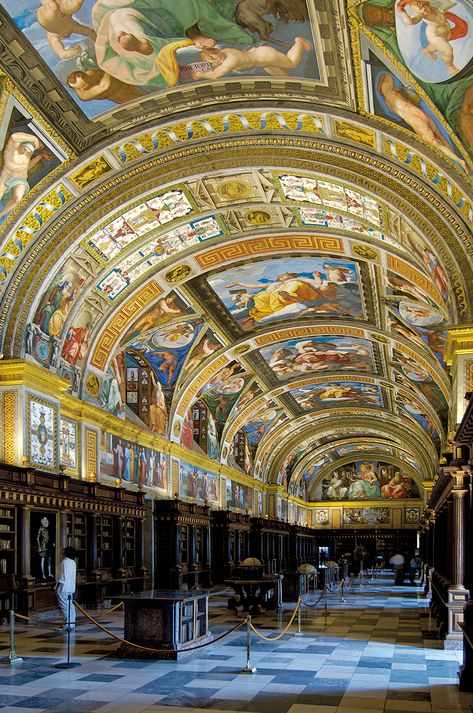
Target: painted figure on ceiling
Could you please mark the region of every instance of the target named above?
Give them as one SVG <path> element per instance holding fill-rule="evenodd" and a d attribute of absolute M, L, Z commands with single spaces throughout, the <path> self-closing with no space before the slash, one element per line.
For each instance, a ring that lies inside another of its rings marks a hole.
<path fill-rule="evenodd" d="M 28 175 L 35 165 L 43 159 L 50 160 L 54 157 L 43 148 L 41 143 L 36 135 L 24 132 L 16 132 L 11 134 L 3 150 L 3 165 L 0 172 L 0 197 L 2 204 L 0 211 L 0 219 L 6 216 L 11 210 L 17 206 L 29 190 Z"/>
<path fill-rule="evenodd" d="M 446 2 L 442 3 L 436 2 L 437 9 L 430 0 L 399 0 L 397 7 L 406 25 L 411 26 L 424 22 L 426 27 L 425 33 L 428 44 L 422 50 L 429 60 L 434 61 L 440 56 L 448 71 L 453 75 L 460 71 L 454 64 L 454 54 L 451 42 L 466 36 L 468 31 L 468 23 L 457 15 L 447 10 L 456 3 Z M 407 12 L 407 8 L 411 8 L 412 14 Z M 443 4 L 446 10 L 439 9 Z"/>
<path fill-rule="evenodd" d="M 224 0 L 218 3 L 210 3 L 206 0 L 187 0 L 183 4 L 170 0 L 97 0 L 93 6 L 92 19 L 97 36 L 95 47 L 98 66 L 107 73 L 128 84 L 163 88 L 176 84 L 180 72 L 176 58 L 177 50 L 192 44 L 201 49 L 214 47 L 217 41 L 248 46 L 253 45 L 253 37 L 236 23 L 234 4 L 229 0 Z"/>
<path fill-rule="evenodd" d="M 289 69 L 295 69 L 300 63 L 305 52 L 311 49 L 310 43 L 300 37 L 296 37 L 293 45 L 285 55 L 271 46 L 262 45 L 250 48 L 244 51 L 233 48 L 211 48 L 201 51 L 201 59 L 209 63 L 213 69 L 209 71 L 197 71 L 192 74 L 192 78 L 196 80 L 203 79 L 217 79 L 234 72 L 244 72 L 256 68 L 262 68 L 269 74 L 275 76 L 290 76 Z"/>

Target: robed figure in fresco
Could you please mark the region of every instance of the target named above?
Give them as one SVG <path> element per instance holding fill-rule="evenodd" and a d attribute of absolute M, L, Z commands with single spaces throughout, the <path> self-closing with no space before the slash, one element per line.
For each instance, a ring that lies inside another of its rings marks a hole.
<path fill-rule="evenodd" d="M 201 49 L 215 46 L 218 37 L 219 42 L 237 44 L 249 47 L 254 41 L 251 35 L 238 25 L 235 18 L 235 8 L 232 0 L 221 0 L 211 3 L 206 0 L 187 0 L 181 3 L 173 0 L 97 0 L 92 11 L 92 19 L 96 35 L 95 48 L 98 65 L 102 70 L 128 84 L 161 88 L 177 83 L 179 70 L 175 55 L 178 49 L 192 44 Z"/>

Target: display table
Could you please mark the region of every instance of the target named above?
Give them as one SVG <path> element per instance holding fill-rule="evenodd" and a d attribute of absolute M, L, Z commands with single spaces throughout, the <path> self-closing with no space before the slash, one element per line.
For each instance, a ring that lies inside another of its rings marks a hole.
<path fill-rule="evenodd" d="M 233 588 L 235 592 L 236 596 L 229 599 L 228 607 L 231 609 L 237 609 L 241 606 L 252 614 L 257 614 L 267 609 L 276 609 L 282 607 L 282 581 L 284 576 L 279 574 L 259 578 L 249 579 L 237 578 L 225 580 L 225 584 Z"/>
<path fill-rule="evenodd" d="M 184 591 L 178 590 L 163 590 L 156 589 L 137 593 L 113 597 L 111 601 L 123 601 L 125 610 L 124 615 L 124 639 L 130 643 L 157 650 L 141 649 L 122 642 L 117 652 L 121 657 L 138 658 L 169 659 L 180 660 L 190 657 L 192 653 L 188 651 L 196 642 L 203 643 L 212 638 L 208 628 L 208 601 L 210 596 L 223 593 L 222 591 L 211 589 L 204 589 Z"/>

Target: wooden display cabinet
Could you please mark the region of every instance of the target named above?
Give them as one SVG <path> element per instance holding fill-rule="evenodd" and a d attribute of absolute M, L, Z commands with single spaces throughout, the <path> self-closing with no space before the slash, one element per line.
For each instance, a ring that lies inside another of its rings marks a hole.
<path fill-rule="evenodd" d="M 234 567 L 239 565 L 242 560 L 249 556 L 249 544 L 250 522 L 249 515 L 228 510 L 221 510 L 211 512 L 212 552 L 212 578 L 215 583 L 221 583 L 230 577 Z"/>
<path fill-rule="evenodd" d="M 176 500 L 157 500 L 154 504 L 155 556 L 156 567 L 155 588 L 178 590 L 195 586 L 208 587 L 211 579 L 210 574 L 211 563 L 210 546 L 210 507 Z"/>

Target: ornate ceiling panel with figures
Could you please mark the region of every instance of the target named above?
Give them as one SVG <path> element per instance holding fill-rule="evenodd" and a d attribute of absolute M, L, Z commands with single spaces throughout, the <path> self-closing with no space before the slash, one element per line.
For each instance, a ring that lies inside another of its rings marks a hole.
<path fill-rule="evenodd" d="M 473 205 L 471 201 L 473 63 L 473 10 L 462 0 L 443 6 L 433 0 L 319 0 L 242 0 L 171 2 L 167 0 L 86 0 L 24 3 L 6 0 L 0 10 L 2 59 L 0 114 L 3 158 L 0 221 L 1 346 L 6 357 L 26 357 L 68 379 L 71 395 L 146 430 L 306 501 L 420 498 L 425 484 L 433 478 L 450 429 L 451 383 L 444 352 L 448 325 L 472 322 L 473 250 L 471 240 Z"/>

